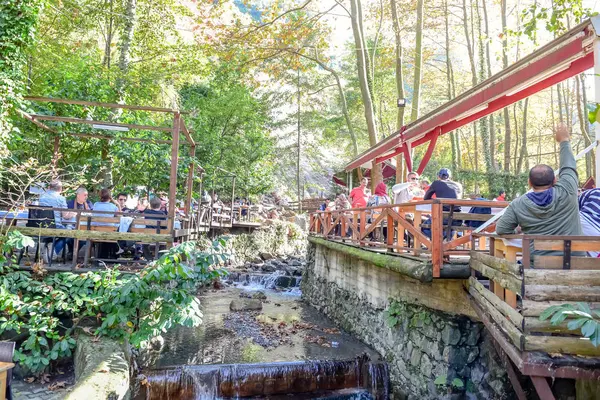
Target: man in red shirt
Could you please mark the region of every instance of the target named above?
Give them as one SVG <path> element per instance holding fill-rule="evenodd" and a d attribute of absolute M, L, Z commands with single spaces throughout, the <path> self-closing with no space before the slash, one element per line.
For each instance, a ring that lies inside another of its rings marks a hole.
<path fill-rule="evenodd" d="M 365 191 L 368 183 L 368 178 L 362 178 L 360 186 L 355 188 L 351 191 L 349 196 L 351 200 L 351 204 L 352 208 L 365 208 L 367 205 L 367 195 Z"/>

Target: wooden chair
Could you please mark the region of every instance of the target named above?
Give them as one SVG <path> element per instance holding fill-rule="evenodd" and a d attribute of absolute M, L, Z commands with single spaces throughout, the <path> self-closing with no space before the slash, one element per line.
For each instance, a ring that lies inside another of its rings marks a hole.
<path fill-rule="evenodd" d="M 166 216 L 163 218 L 150 218 L 146 216 L 142 218 L 136 218 L 133 222 L 129 232 L 135 233 L 154 234 L 164 234 L 168 233 L 168 221 Z M 150 246 L 154 246 L 154 258 L 157 259 L 158 257 L 161 245 L 166 244 L 163 242 L 148 243 L 140 242 L 138 243 L 142 245 L 144 256 L 147 260 L 150 258 Z"/>
<path fill-rule="evenodd" d="M 12 363 L 14 355 L 15 342 L 0 342 L 0 399 L 3 399 L 4 397 L 9 400 L 12 400 L 13 398 L 11 387 L 12 375 L 12 368 L 15 366 Z"/>
<path fill-rule="evenodd" d="M 104 232 L 118 232 L 118 228 L 120 223 L 120 217 L 102 217 L 91 215 L 80 218 L 79 223 L 76 225 L 76 229 L 82 230 Z M 93 239 L 95 240 L 87 239 L 87 243 L 85 252 L 84 265 L 88 265 L 91 255 L 92 247 L 97 243 L 117 243 L 117 240 L 112 240 L 108 239 L 104 240 Z M 94 259 L 98 259 L 98 251 L 97 247 L 95 247 Z M 78 240 L 75 248 L 76 250 L 78 246 Z M 76 257 L 75 253 L 73 257 Z"/>

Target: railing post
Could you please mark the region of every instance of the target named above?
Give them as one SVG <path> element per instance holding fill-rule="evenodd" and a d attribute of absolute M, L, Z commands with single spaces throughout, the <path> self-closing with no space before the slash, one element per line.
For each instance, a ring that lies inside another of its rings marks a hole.
<path fill-rule="evenodd" d="M 346 216 L 347 216 L 345 212 L 340 212 L 340 226 L 341 224 L 340 232 L 340 236 L 343 242 L 347 232 L 346 219 L 345 221 Z"/>
<path fill-rule="evenodd" d="M 366 229 L 366 212 L 367 211 L 364 210 L 360 211 L 360 224 L 359 233 L 358 237 L 360 241 L 359 242 L 360 245 L 362 245 L 365 243 L 361 240 L 362 238 L 362 236 Z"/>
<path fill-rule="evenodd" d="M 387 218 L 387 245 L 389 246 L 393 246 L 395 242 L 394 238 L 395 234 L 394 219 L 388 213 Z M 393 252 L 395 250 L 391 247 L 387 247 L 389 252 Z"/>
<path fill-rule="evenodd" d="M 421 220 L 422 212 L 418 211 L 415 210 L 414 215 L 413 225 L 414 225 L 416 230 L 421 231 Z M 421 241 L 416 237 L 413 237 L 413 247 L 415 250 L 420 250 Z M 416 251 L 413 253 L 416 257 L 420 254 Z M 432 211 L 433 209 L 433 204 L 432 206 Z"/>
<path fill-rule="evenodd" d="M 435 202 L 432 204 L 431 225 L 432 260 L 433 270 L 433 278 L 440 278 L 440 272 L 443 260 L 443 207 L 439 202 Z M 414 243 L 417 243 L 416 239 Z"/>

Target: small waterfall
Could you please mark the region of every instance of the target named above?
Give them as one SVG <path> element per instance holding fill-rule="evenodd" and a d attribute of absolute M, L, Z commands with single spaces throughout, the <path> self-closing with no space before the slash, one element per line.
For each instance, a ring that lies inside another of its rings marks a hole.
<path fill-rule="evenodd" d="M 145 397 L 140 397 L 149 400 L 184 400 L 246 398 L 261 398 L 265 396 L 290 395 L 307 396 L 311 393 L 320 395 L 305 398 L 340 399 L 366 399 L 387 400 L 389 391 L 389 372 L 385 363 L 371 363 L 368 359 L 361 358 L 357 360 L 335 361 L 305 361 L 256 364 L 225 364 L 189 366 L 151 370 L 146 373 L 148 384 L 145 388 Z"/>
<path fill-rule="evenodd" d="M 290 289 L 292 291 L 299 289 L 301 277 L 291 276 L 287 275 L 284 271 L 278 270 L 270 274 L 234 273 L 229 275 L 229 280 L 242 285 L 239 287 L 249 290 L 260 290 L 280 288 Z"/>

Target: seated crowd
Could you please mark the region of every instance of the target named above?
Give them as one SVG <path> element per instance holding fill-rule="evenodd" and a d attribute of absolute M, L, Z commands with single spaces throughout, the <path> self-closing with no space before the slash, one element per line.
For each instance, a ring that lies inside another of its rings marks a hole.
<path fill-rule="evenodd" d="M 519 233 L 545 235 L 573 235 L 600 236 L 600 188 L 587 190 L 579 195 L 576 161 L 571 148 L 569 130 L 561 123 L 556 130 L 554 136 L 560 147 L 560 163 L 558 177 L 550 166 L 541 164 L 530 169 L 528 183 L 531 190 L 513 200 L 496 223 L 496 233 L 501 234 Z M 405 203 L 436 198 L 459 199 L 463 198 L 463 188 L 461 184 L 452 180 L 450 169 L 442 168 L 438 173 L 438 179 L 430 184 L 425 180 L 419 181 L 418 173 L 410 172 L 407 176 L 408 182 L 395 185 L 392 189 L 395 201 L 391 202 L 386 184 L 382 182 L 377 184 L 373 195 L 368 188 L 368 178 L 363 178 L 360 185 L 350 191 L 349 201 L 343 193 L 322 206 L 322 211 L 336 211 Z M 480 214 L 491 214 L 491 207 L 472 207 L 468 212 Z M 373 209 L 367 211 L 367 222 L 374 222 L 381 211 Z M 431 218 L 423 222 L 425 235 L 431 236 L 430 226 Z M 494 201 L 506 201 L 506 191 L 500 190 Z M 473 228 L 480 226 L 483 221 L 468 221 L 466 225 Z M 469 196 L 473 200 L 487 200 L 476 194 Z M 462 225 L 463 221 L 453 221 L 451 225 Z M 461 212 L 460 207 L 454 206 L 453 212 Z M 450 211 L 450 206 L 444 205 L 444 211 Z M 598 257 L 598 252 L 589 254 Z M 447 233 L 444 229 L 444 239 Z"/>
<path fill-rule="evenodd" d="M 114 217 L 115 213 L 138 214 L 146 219 L 166 219 L 168 200 L 163 193 L 158 193 L 148 202 L 147 197 L 140 197 L 136 207 L 132 209 L 127 207 L 128 194 L 122 192 L 118 194 L 116 201 L 112 196 L 111 191 L 105 188 L 100 191 L 99 200 L 93 204 L 88 200 L 88 192 L 86 188 L 80 186 L 75 192 L 75 197 L 68 202 L 62 194 L 63 185 L 60 181 L 56 180 L 49 183 L 47 189 L 39 198 L 38 205 L 44 207 L 51 207 L 57 209 L 63 209 L 64 211 L 55 210 L 53 227 L 57 229 L 75 229 L 77 213 L 67 210 L 76 210 L 97 211 L 90 214 L 94 217 Z M 58 239 L 52 249 L 43 249 L 42 254 L 47 263 L 50 258 L 55 259 L 62 253 L 65 246 L 72 252 L 74 239 L 70 238 Z M 131 243 L 123 241 L 118 241 L 117 255 L 125 252 L 124 247 L 132 247 Z M 115 223 L 104 222 L 91 222 L 96 226 L 119 226 Z M 147 229 L 154 227 L 146 224 Z M 86 242 L 80 242 L 80 246 Z"/>

